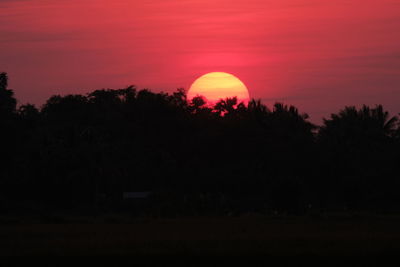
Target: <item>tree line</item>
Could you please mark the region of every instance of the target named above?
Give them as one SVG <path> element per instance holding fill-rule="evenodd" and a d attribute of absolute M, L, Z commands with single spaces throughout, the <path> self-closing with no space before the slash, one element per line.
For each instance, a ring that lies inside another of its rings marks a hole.
<path fill-rule="evenodd" d="M 0 211 L 56 209 L 75 209 L 120 210 L 124 205 L 122 192 L 151 192 L 151 203 L 142 208 L 149 213 L 178 214 L 223 214 L 249 212 L 284 212 L 300 214 L 313 210 L 366 210 L 382 212 L 397 212 L 400 206 L 399 188 L 400 130 L 398 117 L 389 115 L 382 106 L 347 107 L 325 119 L 320 126 L 311 123 L 307 115 L 299 112 L 296 107 L 277 103 L 271 108 L 254 99 L 246 105 L 237 102 L 237 98 L 223 99 L 210 108 L 201 96 L 188 101 L 184 89 L 179 89 L 171 94 L 139 90 L 132 86 L 118 90 L 104 89 L 85 94 L 57 95 L 50 97 L 40 109 L 30 104 L 18 106 L 12 90 L 8 89 L 7 73 L 0 73 L 1 168 L 0 173 Z"/>

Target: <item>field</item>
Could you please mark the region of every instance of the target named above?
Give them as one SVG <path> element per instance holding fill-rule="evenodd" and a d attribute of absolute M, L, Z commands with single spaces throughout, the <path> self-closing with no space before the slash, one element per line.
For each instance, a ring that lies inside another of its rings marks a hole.
<path fill-rule="evenodd" d="M 57 265 L 70 266 L 73 259 L 76 264 L 84 264 L 88 260 L 96 262 L 96 265 L 131 266 L 155 265 L 160 266 L 170 265 L 179 266 L 230 266 L 235 264 L 257 266 L 266 266 L 270 264 L 274 266 L 305 264 L 311 266 L 398 266 L 395 261 L 400 253 L 400 217 L 352 217 L 316 219 L 307 218 L 235 217 L 233 218 L 194 218 L 172 219 L 141 219 L 119 222 L 108 219 L 102 221 L 46 224 L 40 223 L 12 223 L 0 225 L 0 256 L 5 266 L 18 265 L 20 260 L 44 260 L 49 263 L 57 260 Z"/>

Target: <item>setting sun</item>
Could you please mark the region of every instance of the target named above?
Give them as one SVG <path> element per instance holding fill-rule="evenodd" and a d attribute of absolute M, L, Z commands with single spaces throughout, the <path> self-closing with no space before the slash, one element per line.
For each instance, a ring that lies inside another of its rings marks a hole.
<path fill-rule="evenodd" d="M 214 103 L 221 99 L 236 97 L 238 98 L 238 102 L 242 102 L 247 103 L 249 100 L 249 93 L 247 87 L 238 78 L 231 74 L 223 72 L 211 72 L 200 77 L 194 81 L 190 88 L 188 92 L 188 99 L 190 100 L 197 96 L 202 96 L 210 103 Z"/>

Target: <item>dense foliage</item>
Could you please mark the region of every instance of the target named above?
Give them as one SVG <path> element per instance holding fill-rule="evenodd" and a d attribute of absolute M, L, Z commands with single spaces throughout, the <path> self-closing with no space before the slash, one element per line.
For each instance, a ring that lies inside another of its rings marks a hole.
<path fill-rule="evenodd" d="M 53 96 L 39 109 L 30 104 L 17 107 L 13 92 L 7 88 L 7 75 L 3 72 L 0 76 L 0 116 L 2 165 L 0 171 L 1 211 L 37 209 L 75 209 L 118 210 L 124 207 L 122 192 L 152 191 L 151 204 L 136 209 L 145 209 L 149 213 L 172 215 L 211 214 L 224 214 L 246 212 L 282 212 L 303 213 L 312 210 L 361 210 L 396 211 L 400 201 L 398 192 L 400 185 L 397 173 L 399 157 L 399 128 L 397 117 L 390 117 L 382 106 L 357 108 L 347 107 L 324 121 L 320 128 L 314 125 L 294 107 L 277 103 L 270 109 L 255 99 L 246 106 L 237 102 L 235 98 L 222 100 L 210 109 L 200 96 L 188 102 L 184 90 L 180 89 L 173 94 L 155 93 L 130 87 L 118 90 L 104 89 L 84 95 Z"/>

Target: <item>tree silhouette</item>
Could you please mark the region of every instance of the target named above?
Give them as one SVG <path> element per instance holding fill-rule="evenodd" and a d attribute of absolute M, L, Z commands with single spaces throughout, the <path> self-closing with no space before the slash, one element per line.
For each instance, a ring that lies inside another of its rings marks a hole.
<path fill-rule="evenodd" d="M 339 138 L 341 137 L 347 137 L 352 136 L 356 139 L 360 140 L 359 137 L 372 139 L 377 138 L 384 138 L 392 136 L 395 132 L 398 119 L 396 116 L 390 117 L 388 112 L 383 110 L 383 106 L 379 105 L 374 108 L 369 107 L 364 105 L 361 109 L 358 110 L 354 107 L 347 107 L 338 114 L 332 114 L 330 119 L 324 119 L 324 124 L 321 128 L 320 133 L 320 137 L 323 138 L 330 136 Z M 338 142 L 341 140 L 335 140 Z"/>
<path fill-rule="evenodd" d="M 162 208 L 165 215 L 212 214 L 239 214 L 243 212 L 288 212 L 301 215 L 310 206 L 332 210 L 341 208 L 374 210 L 395 209 L 400 205 L 397 189 L 400 185 L 396 175 L 400 148 L 400 131 L 398 117 L 390 117 L 382 106 L 346 107 L 326 120 L 318 128 L 309 121 L 307 114 L 302 114 L 296 107 L 279 103 L 269 108 L 259 100 L 250 100 L 248 104 L 237 102 L 237 98 L 222 99 L 212 107 L 200 95 L 188 101 L 185 90 L 179 89 L 171 94 L 137 89 L 133 86 L 120 89 L 101 89 L 82 95 L 51 96 L 40 109 L 30 104 L 22 105 L 16 111 L 16 102 L 8 85 L 7 75 L 2 72 L 0 81 L 1 125 L 1 144 L 0 193 L 11 203 L 27 208 L 20 201 L 48 210 L 79 209 L 90 206 L 92 210 L 119 211 L 126 208 L 137 214 L 160 214 Z M 132 191 L 149 191 L 153 192 L 151 208 L 142 209 L 125 206 L 121 193 Z"/>
<path fill-rule="evenodd" d="M 393 161 L 394 156 L 393 136 L 395 133 L 398 119 L 396 116 L 390 117 L 388 112 L 383 110 L 381 105 L 371 108 L 365 105 L 358 109 L 355 107 L 346 107 L 337 114 L 332 114 L 330 119 L 324 119 L 324 124 L 320 129 L 318 137 L 321 149 L 326 157 L 325 169 L 330 171 L 330 176 L 342 178 L 339 184 L 343 189 L 345 197 L 348 205 L 353 208 L 357 208 L 367 205 L 376 195 L 376 183 L 377 179 L 381 180 L 380 184 L 386 187 L 392 174 L 388 165 L 395 164 Z M 380 191 L 383 192 L 382 186 Z"/>
<path fill-rule="evenodd" d="M 13 95 L 14 95 L 13 91 L 9 89 L 7 89 L 8 87 L 8 78 L 7 73 L 3 72 L 1 73 L 0 74 L 0 118 L 4 119 L 4 118 L 8 117 L 15 112 L 16 108 L 16 100 Z"/>
<path fill-rule="evenodd" d="M 6 185 L 12 180 L 13 170 L 15 166 L 16 158 L 18 151 L 18 139 L 19 127 L 16 115 L 16 100 L 13 95 L 14 95 L 13 91 L 8 88 L 8 78 L 7 74 L 3 72 L 4 73 L 0 73 L 0 148 L 0 194 L 8 196 L 9 189 Z"/>
<path fill-rule="evenodd" d="M 237 104 L 238 104 L 237 97 L 232 97 L 234 98 L 228 98 L 219 100 L 216 104 L 215 103 L 214 110 L 220 115 L 229 116 L 233 116 L 235 112 Z"/>

